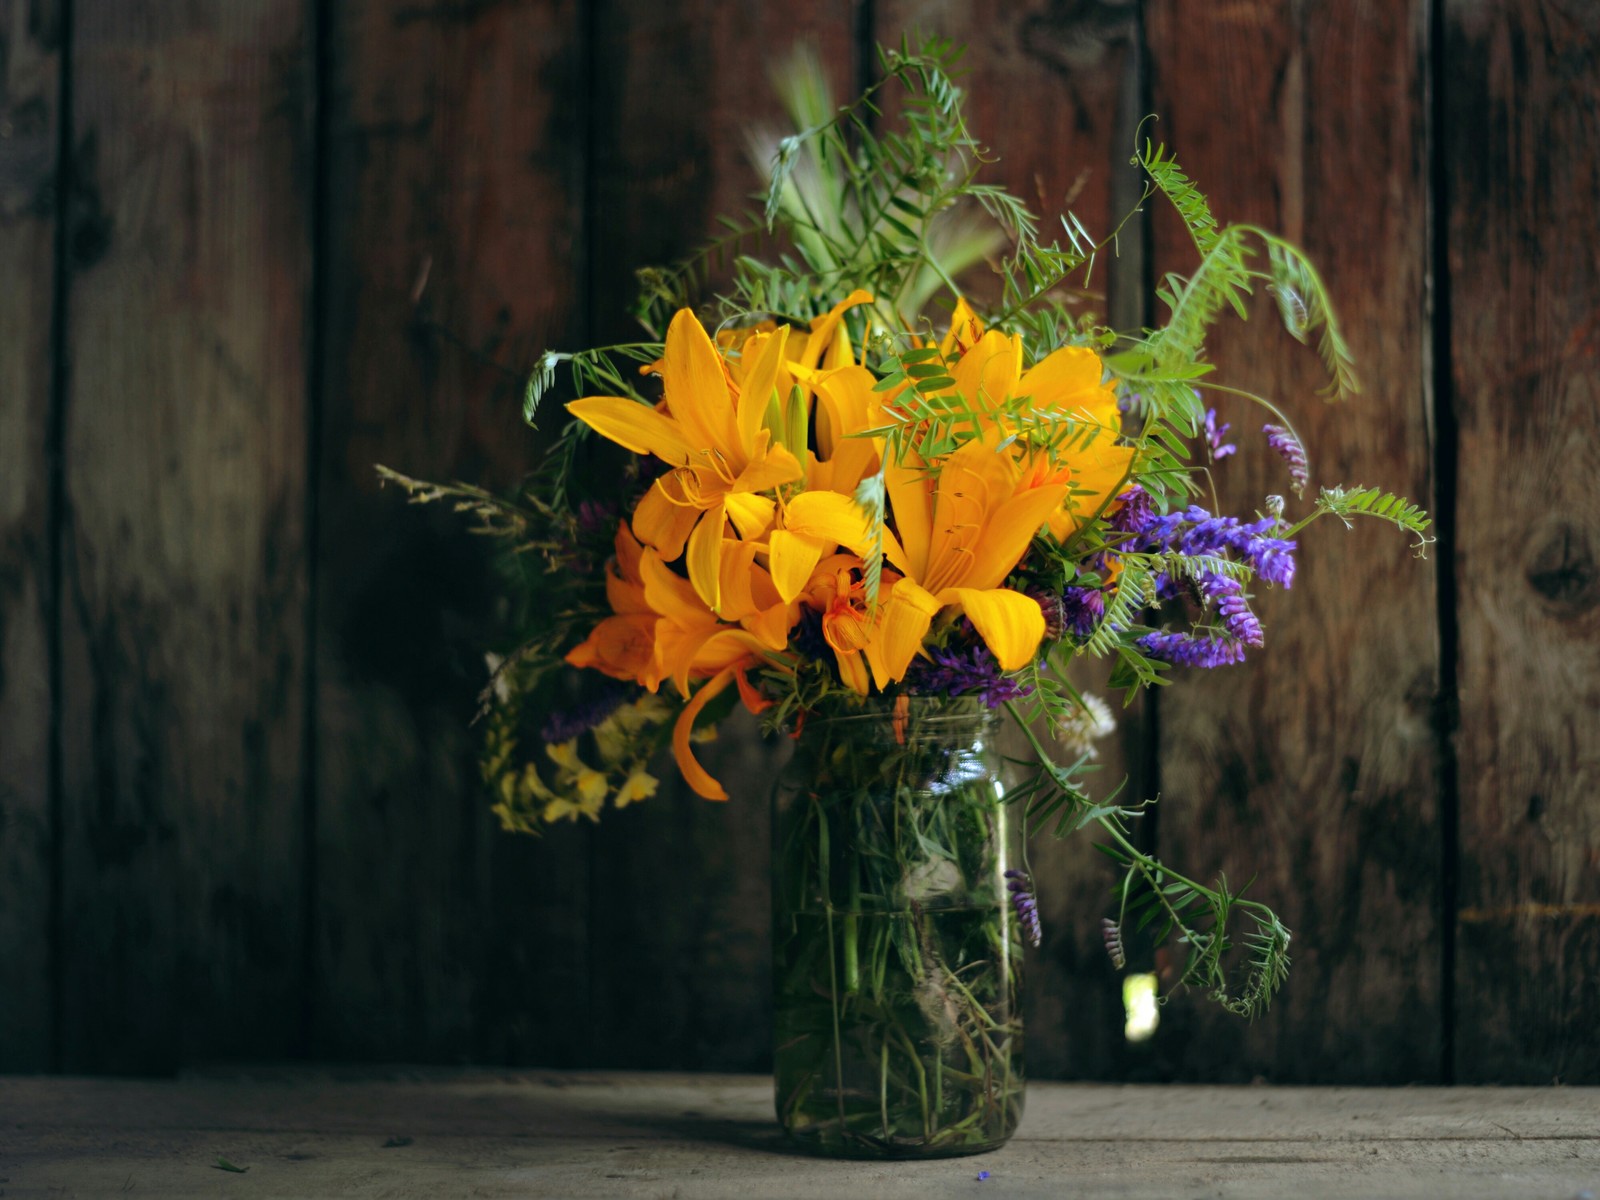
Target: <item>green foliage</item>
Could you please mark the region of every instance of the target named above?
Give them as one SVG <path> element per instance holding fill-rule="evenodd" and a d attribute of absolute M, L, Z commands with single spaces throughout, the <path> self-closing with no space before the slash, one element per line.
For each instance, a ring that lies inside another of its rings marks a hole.
<path fill-rule="evenodd" d="M 1332 515 L 1341 519 L 1347 528 L 1353 527 L 1352 517 L 1368 517 L 1388 522 L 1414 535 L 1417 539 L 1413 546 L 1419 557 L 1424 557 L 1427 546 L 1436 540 L 1428 533 L 1432 522 L 1424 511 L 1404 498 L 1377 488 L 1335 488 L 1322 488 L 1315 502 L 1315 511 L 1292 528 L 1291 533 L 1297 532 L 1320 516 Z"/>

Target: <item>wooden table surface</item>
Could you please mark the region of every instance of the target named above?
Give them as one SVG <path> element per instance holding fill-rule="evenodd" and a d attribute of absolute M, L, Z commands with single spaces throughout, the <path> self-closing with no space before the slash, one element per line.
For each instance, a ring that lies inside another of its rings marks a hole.
<path fill-rule="evenodd" d="M 0 1077 L 0 1196 L 309 1197 L 775 1197 L 1104 1196 L 1133 1198 L 1518 1197 L 1564 1200 L 1600 1197 L 1600 1088 L 1380 1089 L 1033 1084 L 1023 1125 L 1009 1146 L 989 1155 L 924 1163 L 867 1163 L 818 1160 L 789 1153 L 771 1118 L 770 1078 L 712 1075 L 277 1068 L 153 1081 L 49 1077 Z"/>

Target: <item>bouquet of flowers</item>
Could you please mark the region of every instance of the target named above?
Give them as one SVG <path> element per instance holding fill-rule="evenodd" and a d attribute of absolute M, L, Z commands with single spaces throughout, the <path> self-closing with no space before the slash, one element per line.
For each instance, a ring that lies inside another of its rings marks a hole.
<path fill-rule="evenodd" d="M 1048 245 L 1025 204 L 980 177 L 988 155 L 966 129 L 947 43 L 881 51 L 881 82 L 851 104 L 834 107 L 816 64 L 802 56 L 789 71 L 786 100 L 799 128 L 764 152 L 765 209 L 685 265 L 642 273 L 642 342 L 543 356 L 529 389 L 530 421 L 564 366 L 579 397 L 540 471 L 512 498 L 385 473 L 421 501 L 451 499 L 508 546 L 514 631 L 484 696 L 485 773 L 504 827 L 524 833 L 650 799 L 662 750 L 701 797 L 728 799 L 695 750 L 737 703 L 797 741 L 776 805 L 774 885 L 780 1115 L 790 1131 L 834 1152 L 959 1153 L 1003 1142 L 1020 1112 L 1020 1026 L 1014 997 L 1021 944 L 1039 937 L 1025 827 L 1100 831 L 1122 874 L 1107 935 L 1115 955 L 1126 922 L 1176 936 L 1186 955 L 1181 978 L 1246 1017 L 1263 1010 L 1287 973 L 1289 933 L 1265 905 L 1182 875 L 1141 851 L 1128 830 L 1148 801 L 1090 794 L 1084 733 L 1105 726 L 1105 705 L 1068 682 L 1067 664 L 1083 656 L 1108 663 L 1107 687 L 1125 694 L 1170 681 L 1174 668 L 1233 665 L 1266 642 L 1251 590 L 1292 586 L 1298 535 L 1320 516 L 1383 518 L 1426 542 L 1427 518 L 1407 501 L 1371 488 L 1308 490 L 1308 456 L 1288 416 L 1267 399 L 1216 385 L 1203 348 L 1209 327 L 1265 290 L 1293 338 L 1317 343 L 1336 399 L 1358 387 L 1321 279 L 1299 249 L 1262 228 L 1221 225 L 1167 150 L 1147 142 L 1136 156 L 1151 198 L 1172 203 L 1194 239 L 1194 272 L 1163 281 L 1164 324 L 1131 333 L 1108 329 L 1077 300 L 1116 233 L 1097 241 L 1072 217 Z M 1201 502 L 1209 467 L 1236 452 L 1207 395 L 1266 410 L 1265 445 L 1280 456 L 1300 515 L 1279 495 L 1242 517 Z M 1020 777 L 1002 781 L 992 729 L 996 715 L 1012 719 L 1032 751 Z M 731 257 L 731 284 L 709 304 L 693 304 L 713 265 Z M 588 471 L 600 441 L 626 452 L 620 470 Z M 880 102 L 892 88 L 901 118 L 892 132 L 875 128 Z M 774 253 L 736 253 L 769 234 Z"/>

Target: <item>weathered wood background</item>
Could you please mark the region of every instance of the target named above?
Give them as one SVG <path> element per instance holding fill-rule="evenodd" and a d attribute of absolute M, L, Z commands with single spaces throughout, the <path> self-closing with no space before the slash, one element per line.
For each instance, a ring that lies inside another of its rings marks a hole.
<path fill-rule="evenodd" d="M 371 463 L 504 485 L 536 454 L 512 377 L 537 351 L 624 335 L 632 269 L 685 252 L 754 187 L 740 131 L 774 110 L 764 64 L 799 37 L 814 40 L 843 94 L 872 75 L 871 44 L 920 27 L 969 41 L 974 123 L 1003 156 L 993 174 L 1044 206 L 1104 229 L 1132 196 L 1131 131 L 1147 111 L 1225 217 L 1278 227 L 1310 248 L 1340 300 L 1368 388 L 1346 409 L 1315 400 L 1316 364 L 1261 321 L 1227 330 L 1217 354 L 1237 379 L 1280 395 L 1308 431 L 1322 476 L 1405 491 L 1438 513 L 1438 546 L 1419 564 L 1399 536 L 1319 527 L 1306 538 L 1298 586 L 1265 602 L 1271 650 L 1249 667 L 1193 677 L 1136 710 L 1108 759 L 1164 801 L 1148 835 L 1164 855 L 1256 881 L 1296 932 L 1297 972 L 1274 1012 L 1251 1027 L 1176 998 L 1151 1042 L 1125 1042 L 1118 982 L 1097 943 L 1109 879 L 1087 844 L 1039 847 L 1049 935 L 1032 978 L 1029 1057 L 1038 1076 L 1335 1082 L 1600 1080 L 1600 247 L 1600 9 L 1584 0 L 1004 0 L 823 0 L 811 5 L 642 0 L 0 0 L 0 1070 L 159 1071 L 205 1059 L 293 1057 L 760 1070 L 767 1060 L 765 751 L 746 738 L 719 751 L 750 794 L 724 807 L 677 793 L 536 843 L 498 834 L 477 789 L 468 719 L 481 670 L 472 646 L 493 612 L 484 553 L 448 516 L 409 509 L 376 488 Z M 1153 209 L 1109 269 L 1109 307 L 1121 324 L 1150 319 L 1149 280 L 1189 266 L 1178 227 Z M 1220 473 L 1226 500 L 1243 509 L 1282 484 L 1256 445 Z"/>

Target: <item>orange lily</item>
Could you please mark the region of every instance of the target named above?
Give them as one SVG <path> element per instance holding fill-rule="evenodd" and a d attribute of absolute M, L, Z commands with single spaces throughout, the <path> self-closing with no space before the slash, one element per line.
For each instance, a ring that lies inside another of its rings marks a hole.
<path fill-rule="evenodd" d="M 626 523 L 620 523 L 615 539 L 615 569 L 607 572 L 606 592 L 614 614 L 599 622 L 584 642 L 567 654 L 566 661 L 576 667 L 597 669 L 614 678 L 628 680 L 642 680 L 654 660 L 657 615 L 646 600 L 640 567 L 642 548 L 629 531 Z"/>
<path fill-rule="evenodd" d="M 633 680 L 653 692 L 668 678 L 689 701 L 673 729 L 673 747 L 681 770 L 696 792 L 710 799 L 727 799 L 725 791 L 697 763 L 690 748 L 693 722 L 705 705 L 730 682 L 736 682 L 747 708 L 757 713 L 768 704 L 749 683 L 744 672 L 764 661 L 764 654 L 786 647 L 791 614 L 766 572 L 753 563 L 756 546 L 733 542 L 724 563 L 724 589 L 730 613 L 741 624 L 728 625 L 711 612 L 690 583 L 670 569 L 654 549 L 641 546 L 623 522 L 615 535 L 616 565 L 607 577 L 607 595 L 615 614 L 598 623 L 587 639 L 566 656 L 570 665 L 594 668 L 614 677 Z M 709 679 L 691 696 L 691 681 Z"/>

